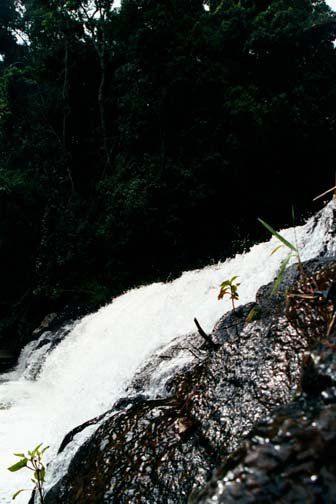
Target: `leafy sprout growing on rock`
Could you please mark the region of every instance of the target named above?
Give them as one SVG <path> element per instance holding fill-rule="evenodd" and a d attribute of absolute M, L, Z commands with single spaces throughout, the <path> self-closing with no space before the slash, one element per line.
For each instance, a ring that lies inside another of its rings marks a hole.
<path fill-rule="evenodd" d="M 16 472 L 24 468 L 26 468 L 33 472 L 33 476 L 31 480 L 34 484 L 34 489 L 37 493 L 40 499 L 40 504 L 44 504 L 44 490 L 45 474 L 46 470 L 42 460 L 44 452 L 50 447 L 48 446 L 43 447 L 43 442 L 37 446 L 31 451 L 28 450 L 28 454 L 20 453 L 13 454 L 20 459 L 20 460 L 7 469 L 12 472 Z M 22 491 L 30 491 L 30 489 L 19 489 L 12 497 L 13 501 Z"/>
<path fill-rule="evenodd" d="M 225 295 L 227 295 L 231 298 L 232 306 L 233 310 L 235 310 L 235 301 L 239 299 L 238 288 L 240 285 L 240 283 L 237 283 L 236 280 L 239 276 L 234 276 L 229 279 L 225 280 L 220 286 L 220 290 L 218 296 L 218 300 L 223 299 Z"/>

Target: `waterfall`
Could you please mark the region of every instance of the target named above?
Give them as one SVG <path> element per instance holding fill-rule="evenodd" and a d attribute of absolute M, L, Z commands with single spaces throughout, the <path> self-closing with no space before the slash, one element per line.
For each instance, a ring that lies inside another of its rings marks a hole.
<path fill-rule="evenodd" d="M 284 248 L 271 256 L 272 250 L 280 243 L 273 238 L 267 242 L 253 246 L 250 251 L 218 264 L 198 270 L 183 273 L 178 279 L 168 283 L 157 283 L 131 290 L 117 298 L 94 314 L 86 316 L 72 325 L 65 328 L 64 338 L 57 337 L 58 345 L 52 345 L 53 335 L 46 331 L 39 340 L 28 344 L 23 350 L 16 370 L 0 375 L 0 503 L 11 503 L 11 496 L 18 488 L 29 488 L 30 475 L 24 470 L 11 474 L 6 468 L 16 460 L 12 453 L 27 451 L 42 442 L 51 446 L 45 455 L 46 462 L 53 461 L 48 471 L 50 483 L 57 479 L 77 448 L 96 427 L 92 426 L 79 434 L 63 454 L 56 456 L 58 448 L 66 433 L 78 425 L 110 409 L 116 400 L 127 393 L 127 387 L 135 373 L 157 349 L 169 344 L 174 338 L 196 332 L 193 320 L 196 316 L 205 330 L 210 332 L 215 322 L 230 308 L 230 300 L 217 300 L 220 282 L 237 274 L 241 284 L 239 290 L 241 304 L 254 300 L 257 289 L 273 279 L 281 261 L 289 253 Z M 297 241 L 302 260 L 310 259 L 322 253 L 328 255 L 335 254 L 335 245 L 331 234 L 335 205 L 332 200 L 320 213 L 318 218 L 312 218 L 303 226 L 296 228 L 296 239 L 292 228 L 280 232 L 291 242 Z M 164 362 L 161 376 L 173 373 L 176 367 L 185 365 L 194 356 L 182 352 L 175 362 Z M 17 503 L 26 503 L 31 495 L 27 492 L 17 497 Z M 157 389 L 153 387 L 147 394 L 155 394 Z"/>

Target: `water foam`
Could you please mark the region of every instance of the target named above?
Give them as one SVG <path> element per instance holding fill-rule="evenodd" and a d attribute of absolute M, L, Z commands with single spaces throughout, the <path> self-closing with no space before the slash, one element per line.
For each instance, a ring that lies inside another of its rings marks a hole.
<path fill-rule="evenodd" d="M 134 289 L 115 299 L 107 306 L 75 323 L 64 339 L 54 348 L 49 344 L 50 334 L 41 335 L 46 340 L 43 346 L 36 342 L 30 343 L 23 351 L 18 367 L 13 372 L 1 375 L 0 398 L 0 502 L 8 504 L 15 489 L 26 487 L 30 476 L 24 470 L 14 474 L 8 472 L 5 468 L 14 461 L 13 453 L 25 451 L 42 442 L 51 446 L 46 453 L 46 460 L 55 459 L 58 447 L 66 433 L 76 426 L 108 410 L 119 397 L 123 395 L 135 372 L 155 350 L 167 344 L 177 336 L 187 335 L 195 331 L 193 320 L 196 316 L 206 331 L 211 331 L 214 324 L 230 306 L 230 300 L 217 301 L 220 282 L 234 275 L 239 275 L 240 287 L 240 304 L 254 300 L 257 289 L 274 278 L 280 263 L 288 252 L 284 249 L 271 256 L 271 252 L 279 242 L 273 238 L 267 242 L 253 246 L 250 251 L 218 264 L 199 270 L 186 272 L 179 278 L 167 284 L 159 283 Z M 296 228 L 297 239 L 303 261 L 316 256 L 323 250 L 327 250 L 328 255 L 335 254 L 335 244 L 330 233 L 335 205 L 332 201 L 322 212 L 319 220 L 312 218 L 303 226 Z M 89 433 L 82 432 L 64 454 L 53 462 L 53 482 L 58 477 L 71 458 L 74 451 Z M 288 229 L 281 232 L 289 241 L 294 241 L 294 229 Z M 28 502 L 29 493 L 17 497 L 17 503 Z M 185 363 L 185 358 L 181 358 L 181 363 Z M 173 364 L 167 363 L 173 370 Z"/>

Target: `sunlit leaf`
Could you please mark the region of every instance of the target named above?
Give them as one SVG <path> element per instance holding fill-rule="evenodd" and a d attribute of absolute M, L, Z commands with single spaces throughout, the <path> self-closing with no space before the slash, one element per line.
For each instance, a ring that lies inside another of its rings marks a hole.
<path fill-rule="evenodd" d="M 267 230 L 287 247 L 291 250 L 297 254 L 298 254 L 298 250 L 297 249 L 293 244 L 288 241 L 281 235 L 277 232 L 268 224 L 264 221 L 262 219 L 258 218 L 259 221 Z"/>
<path fill-rule="evenodd" d="M 8 468 L 9 471 L 14 472 L 15 472 L 25 467 L 26 467 L 28 460 L 27 458 L 23 458 L 23 459 L 19 461 L 15 464 L 9 467 Z"/>
<path fill-rule="evenodd" d="M 21 489 L 19 490 L 13 494 L 12 498 L 14 501 L 16 497 L 22 492 L 26 491 L 25 489 Z"/>
<path fill-rule="evenodd" d="M 43 444 L 44 443 L 39 443 L 41 444 L 37 445 L 31 453 L 32 458 L 33 457 L 38 453 L 39 449 Z"/>
<path fill-rule="evenodd" d="M 226 287 L 230 285 L 230 281 L 229 280 L 225 280 L 227 281 L 224 281 L 221 285 L 222 288 Z"/>
<path fill-rule="evenodd" d="M 43 448 L 40 453 L 41 455 L 41 457 L 48 448 L 49 450 L 49 446 L 47 446 Z"/>
<path fill-rule="evenodd" d="M 238 292 L 238 288 L 240 284 L 241 283 L 234 283 L 238 276 L 235 275 L 228 279 L 222 282 L 218 296 L 218 300 L 223 299 L 224 295 L 229 295 L 232 302 L 239 299 Z"/>
<path fill-rule="evenodd" d="M 279 250 L 283 248 L 285 246 L 281 244 L 279 245 L 273 249 L 270 255 L 272 256 L 274 254 Z"/>

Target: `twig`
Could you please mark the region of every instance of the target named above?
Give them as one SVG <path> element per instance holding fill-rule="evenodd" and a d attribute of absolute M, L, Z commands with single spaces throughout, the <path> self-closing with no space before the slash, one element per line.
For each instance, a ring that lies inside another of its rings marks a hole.
<path fill-rule="evenodd" d="M 328 190 L 322 193 L 314 198 L 313 199 L 312 201 L 315 201 L 320 198 L 331 192 L 336 190 L 336 184 L 335 186 Z"/>
<path fill-rule="evenodd" d="M 207 335 L 200 325 L 197 319 L 195 318 L 194 317 L 194 321 L 200 335 L 210 346 L 213 350 L 217 351 L 220 347 L 221 346 L 215 343 L 214 343 L 209 335 Z"/>
<path fill-rule="evenodd" d="M 196 351 L 197 352 L 202 352 L 202 350 L 194 346 L 190 343 L 189 344 L 191 348 L 187 347 L 183 347 L 179 346 L 175 347 L 175 350 L 189 351 L 193 356 L 199 360 L 201 359 L 201 356 L 197 355 Z M 192 351 L 195 350 L 196 352 Z"/>

